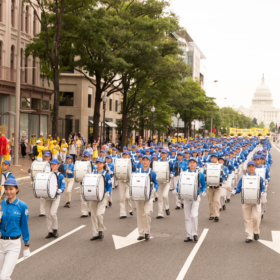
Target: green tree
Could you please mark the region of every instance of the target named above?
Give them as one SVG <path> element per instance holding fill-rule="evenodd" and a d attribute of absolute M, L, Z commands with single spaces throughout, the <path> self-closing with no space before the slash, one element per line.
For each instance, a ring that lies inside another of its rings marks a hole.
<path fill-rule="evenodd" d="M 275 130 L 275 123 L 273 122 L 272 121 L 269 125 L 269 127 L 270 131 L 274 132 Z"/>
<path fill-rule="evenodd" d="M 265 126 L 263 122 L 261 122 L 259 126 L 259 128 L 265 128 Z"/>
<path fill-rule="evenodd" d="M 81 19 L 81 12 L 95 5 L 95 0 L 58 0 L 54 1 L 30 0 L 25 0 L 33 9 L 38 20 L 39 20 L 41 28 L 41 32 L 32 39 L 30 44 L 26 46 L 25 55 L 28 56 L 31 54 L 36 57 L 40 58 L 41 69 L 40 70 L 43 75 L 48 79 L 52 81 L 54 90 L 54 97 L 52 127 L 52 133 L 53 137 L 57 137 L 59 100 L 59 82 L 60 72 L 65 69 L 62 64 L 61 49 L 69 49 L 69 39 L 75 37 L 72 31 L 75 30 L 75 26 L 78 20 Z M 36 6 L 41 11 L 38 14 Z"/>
<path fill-rule="evenodd" d="M 256 126 L 257 128 L 258 126 L 257 119 L 255 118 L 253 118 L 253 122 Z"/>

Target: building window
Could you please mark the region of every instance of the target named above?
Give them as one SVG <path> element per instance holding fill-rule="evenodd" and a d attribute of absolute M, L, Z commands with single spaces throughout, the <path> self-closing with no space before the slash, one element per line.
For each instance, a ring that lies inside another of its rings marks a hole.
<path fill-rule="evenodd" d="M 25 22 L 25 32 L 28 33 L 28 18 L 29 6 L 26 6 Z"/>
<path fill-rule="evenodd" d="M 28 63 L 28 59 L 29 58 L 25 57 L 24 68 L 25 66 L 24 71 L 25 78 L 24 79 L 25 83 L 29 82 L 28 81 L 28 71 L 27 67 Z"/>
<path fill-rule="evenodd" d="M 112 99 L 109 99 L 109 111 L 112 111 Z"/>
<path fill-rule="evenodd" d="M 31 102 L 30 98 L 24 97 L 22 97 L 21 100 L 21 107 L 24 108 L 30 108 L 30 104 Z"/>
<path fill-rule="evenodd" d="M 33 35 L 36 35 L 36 13 L 34 9 L 33 14 Z"/>
<path fill-rule="evenodd" d="M 88 108 L 91 108 L 92 100 L 92 95 L 90 94 L 88 94 Z"/>
<path fill-rule="evenodd" d="M 21 47 L 20 58 L 20 68 L 21 66 L 20 74 L 21 80 L 20 78 L 21 82 L 23 82 L 24 78 L 23 73 L 24 75 L 24 70 L 22 70 L 23 64 L 23 50 Z"/>
<path fill-rule="evenodd" d="M 116 100 L 115 103 L 115 111 L 118 112 L 118 100 Z"/>
<path fill-rule="evenodd" d="M 2 22 L 3 21 L 2 16 L 2 0 L 0 0 L 0 21 Z"/>
<path fill-rule="evenodd" d="M 14 2 L 16 1 L 12 0 L 11 1 L 11 24 L 13 28 L 14 26 Z"/>
<path fill-rule="evenodd" d="M 31 109 L 35 110 L 39 110 L 40 108 L 40 102 L 41 104 L 40 99 L 33 99 L 32 97 L 31 104 Z"/>
<path fill-rule="evenodd" d="M 36 72 L 36 70 L 35 65 L 36 65 L 35 61 L 35 57 L 33 55 L 33 59 L 32 68 L 33 66 L 32 71 L 32 84 L 35 85 L 36 81 L 36 76 L 35 78 Z"/>
<path fill-rule="evenodd" d="M 21 31 L 24 31 L 24 23 L 23 19 L 24 9 L 24 5 L 22 2 L 21 16 Z"/>
<path fill-rule="evenodd" d="M 60 92 L 60 104 L 58 105 L 63 106 L 73 106 L 74 96 L 74 92 Z"/>
<path fill-rule="evenodd" d="M 2 66 L 2 41 L 0 41 L 0 66 Z M 1 1 L 2 0 L 0 0 L 0 1 Z M 1 74 L 2 74 L 2 73 L 1 72 Z"/>
<path fill-rule="evenodd" d="M 43 100 L 42 101 L 42 110 L 49 110 L 49 101 Z"/>

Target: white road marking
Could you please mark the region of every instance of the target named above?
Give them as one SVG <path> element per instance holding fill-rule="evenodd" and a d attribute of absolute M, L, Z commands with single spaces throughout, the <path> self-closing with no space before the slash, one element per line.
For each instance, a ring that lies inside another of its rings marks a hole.
<path fill-rule="evenodd" d="M 279 152 L 280 152 L 280 150 L 273 144 L 272 146 Z"/>
<path fill-rule="evenodd" d="M 130 234 L 125 237 L 118 236 L 114 235 L 112 235 L 116 250 L 132 245 L 137 243 L 145 241 L 145 239 L 140 241 L 136 239 L 139 237 L 138 228 L 135 229 L 135 230 L 130 233 Z M 151 236 L 150 238 L 152 238 Z"/>
<path fill-rule="evenodd" d="M 271 241 L 259 240 L 258 241 L 271 249 L 280 254 L 280 231 L 272 231 L 272 243 Z"/>
<path fill-rule="evenodd" d="M 176 279 L 177 280 L 183 280 L 194 258 L 199 249 L 207 234 L 209 230 L 210 229 L 204 229 L 198 241 L 190 254 L 187 259 L 179 274 Z"/>
<path fill-rule="evenodd" d="M 70 235 L 81 229 L 85 227 L 87 225 L 83 225 L 67 233 L 51 242 L 32 252 L 31 252 L 29 257 L 27 258 L 29 258 L 34 255 L 45 249 L 50 246 L 65 238 Z M 25 260 L 24 259 L 23 257 L 21 258 L 17 261 L 17 264 Z"/>
<path fill-rule="evenodd" d="M 77 187 L 74 189 L 79 189 L 81 187 Z"/>

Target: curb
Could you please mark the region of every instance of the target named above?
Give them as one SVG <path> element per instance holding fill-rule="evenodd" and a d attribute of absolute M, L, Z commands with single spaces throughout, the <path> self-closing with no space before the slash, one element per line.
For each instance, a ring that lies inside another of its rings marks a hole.
<path fill-rule="evenodd" d="M 15 179 L 19 182 L 30 181 L 31 180 L 30 176 L 26 176 L 24 177 L 17 178 Z"/>

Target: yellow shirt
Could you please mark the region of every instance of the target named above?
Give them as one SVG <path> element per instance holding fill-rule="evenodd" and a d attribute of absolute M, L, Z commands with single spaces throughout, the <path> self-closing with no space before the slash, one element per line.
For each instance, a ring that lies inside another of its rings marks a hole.
<path fill-rule="evenodd" d="M 40 145 L 38 145 L 37 148 L 38 152 L 38 156 L 36 157 L 42 157 L 42 151 L 48 150 L 46 149 L 48 148 Z"/>
<path fill-rule="evenodd" d="M 32 138 L 34 137 L 31 137 L 30 142 L 31 145 L 36 145 L 37 138 L 36 137 Z"/>
<path fill-rule="evenodd" d="M 52 155 L 55 155 L 59 152 L 60 148 L 60 147 L 56 144 L 52 146 Z"/>
<path fill-rule="evenodd" d="M 61 143 L 61 152 L 63 153 L 67 153 L 68 144 L 66 143 Z M 66 148 L 66 151 L 63 151 L 63 148 Z"/>
<path fill-rule="evenodd" d="M 77 140 L 76 143 L 78 146 L 79 147 L 81 147 L 81 141 L 79 140 Z"/>
<path fill-rule="evenodd" d="M 40 137 L 39 140 L 42 141 L 42 145 L 45 141 L 45 139 L 43 137 Z"/>

